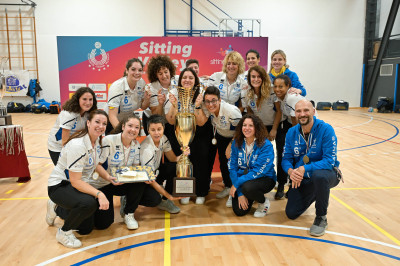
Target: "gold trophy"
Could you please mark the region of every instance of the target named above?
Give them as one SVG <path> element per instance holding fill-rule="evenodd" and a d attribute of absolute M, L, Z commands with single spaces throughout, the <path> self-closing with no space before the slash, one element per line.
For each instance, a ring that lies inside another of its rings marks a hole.
<path fill-rule="evenodd" d="M 180 110 L 175 118 L 175 134 L 179 143 L 183 150 L 187 149 L 194 137 L 196 128 L 196 122 L 195 117 L 191 110 L 191 105 L 196 88 L 190 88 L 176 87 L 178 92 L 178 97 L 180 104 Z M 173 185 L 173 196 L 180 197 L 184 197 L 195 196 L 195 179 L 193 176 L 193 166 L 187 155 L 182 154 L 182 155 L 177 163 L 176 172 L 177 177 L 174 178 Z"/>

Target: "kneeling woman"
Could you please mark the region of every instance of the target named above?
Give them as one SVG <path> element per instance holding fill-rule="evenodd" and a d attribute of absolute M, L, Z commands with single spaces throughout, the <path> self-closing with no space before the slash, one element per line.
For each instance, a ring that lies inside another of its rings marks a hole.
<path fill-rule="evenodd" d="M 269 192 L 274 188 L 276 181 L 276 174 L 274 168 L 274 152 L 272 144 L 267 138 L 267 132 L 260 118 L 252 114 L 248 114 L 243 116 L 236 128 L 229 164 L 230 177 L 233 184 L 230 191 L 232 198 L 232 205 L 234 213 L 238 216 L 243 216 L 249 212 L 254 201 L 258 201 L 258 207 L 254 214 L 254 217 L 264 217 L 268 211 L 270 204 L 269 199 L 263 195 Z"/>
<path fill-rule="evenodd" d="M 139 205 L 150 207 L 155 207 L 161 203 L 161 199 L 160 194 L 170 199 L 175 199 L 168 193 L 155 181 L 135 183 L 120 183 L 116 182 L 116 178 L 110 175 L 110 167 L 123 167 L 140 165 L 140 144 L 136 139 L 140 131 L 141 125 L 140 119 L 134 114 L 129 114 L 121 119 L 119 123 L 112 132 L 103 139 L 103 149 L 100 158 L 100 163 L 96 169 L 101 178 L 91 181 L 93 186 L 97 188 L 105 194 L 111 206 L 108 210 L 97 210 L 94 219 L 96 229 L 107 229 L 114 221 L 113 196 L 126 196 L 121 202 L 121 212 L 128 229 L 138 229 L 138 224 L 134 217 L 134 213 Z"/>
<path fill-rule="evenodd" d="M 93 215 L 97 209 L 106 210 L 109 208 L 109 202 L 104 194 L 98 189 L 88 183 L 99 161 L 102 145 L 101 136 L 105 131 L 108 121 L 108 116 L 103 110 L 95 110 L 90 112 L 88 120 L 84 129 L 73 134 L 66 143 L 62 150 L 57 164 L 51 174 L 48 181 L 48 192 L 50 199 L 48 203 L 48 211 L 46 220 L 49 225 L 53 225 L 57 215 L 64 219 L 64 225 L 57 230 L 56 239 L 63 245 L 70 248 L 77 248 L 82 245 L 81 241 L 77 239 L 73 233 L 73 230 L 77 230 L 81 234 L 87 234 L 91 232 L 93 228 Z"/>

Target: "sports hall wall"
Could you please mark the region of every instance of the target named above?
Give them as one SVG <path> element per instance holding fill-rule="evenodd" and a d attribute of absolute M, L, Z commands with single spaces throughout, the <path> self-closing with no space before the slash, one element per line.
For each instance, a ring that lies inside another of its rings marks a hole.
<path fill-rule="evenodd" d="M 317 101 L 335 101 L 341 99 L 347 100 L 353 108 L 360 105 L 365 9 L 365 0 L 337 0 L 333 1 L 323 0 L 300 1 L 296 0 L 279 1 L 233 0 L 228 1 L 218 0 L 211 1 L 234 18 L 254 18 L 261 19 L 261 36 L 269 38 L 269 53 L 277 49 L 285 50 L 290 68 L 297 73 L 307 90 L 308 98 Z M 39 71 L 42 90 L 41 97 L 49 101 L 60 99 L 60 95 L 57 52 L 57 36 L 164 36 L 163 0 L 140 0 L 84 0 L 37 0 L 36 19 Z M 167 28 L 172 29 L 189 29 L 190 22 L 189 7 L 180 0 L 167 0 Z M 220 17 L 227 17 L 205 0 L 193 0 L 194 7 L 217 24 Z M 218 29 L 213 24 L 194 12 L 193 25 L 195 29 Z M 125 67 L 121 64 L 121 73 Z"/>

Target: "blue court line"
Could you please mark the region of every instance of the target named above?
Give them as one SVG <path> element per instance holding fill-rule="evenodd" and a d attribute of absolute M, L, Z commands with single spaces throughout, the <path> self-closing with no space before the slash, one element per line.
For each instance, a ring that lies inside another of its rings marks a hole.
<path fill-rule="evenodd" d="M 339 150 L 337 151 L 346 151 L 356 149 L 367 147 L 383 143 L 392 139 L 399 135 L 399 128 L 394 125 L 390 123 L 380 119 L 376 119 L 374 120 L 380 121 L 384 123 L 386 123 L 390 125 L 396 129 L 396 134 L 393 136 L 389 138 L 379 142 L 366 145 L 356 147 L 352 148 L 345 149 Z"/>
<path fill-rule="evenodd" d="M 35 158 L 39 158 L 48 159 L 52 159 L 50 157 L 46 157 L 32 156 L 28 156 L 26 157 Z"/>
<path fill-rule="evenodd" d="M 267 233 L 249 232 L 220 232 L 218 233 L 213 233 L 195 234 L 172 237 L 171 236 L 171 240 L 185 239 L 189 238 L 209 236 L 240 235 L 247 235 L 270 236 L 274 236 L 299 239 L 314 241 L 342 246 L 350 248 L 356 249 L 383 256 L 400 261 L 400 257 L 381 252 L 374 250 L 365 248 L 358 246 L 323 239 L 308 237 L 284 234 Z M 86 264 L 93 261 L 107 256 L 113 254 L 130 249 L 155 243 L 163 242 L 165 239 L 157 239 L 150 241 L 144 242 L 117 249 L 101 254 L 95 256 L 91 258 L 84 260 L 73 265 L 73 266 Z"/>

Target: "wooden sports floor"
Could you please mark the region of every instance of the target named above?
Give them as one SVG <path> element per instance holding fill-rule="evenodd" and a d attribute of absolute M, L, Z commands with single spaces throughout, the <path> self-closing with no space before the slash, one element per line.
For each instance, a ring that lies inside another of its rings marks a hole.
<path fill-rule="evenodd" d="M 56 218 L 56 226 L 48 227 L 45 221 L 47 194 L 47 179 L 53 168 L 47 149 L 47 135 L 57 115 L 43 114 L 13 114 L 13 123 L 23 125 L 25 143 L 32 179 L 29 183 L 18 184 L 15 178 L 0 179 L 0 265 L 69 265 L 73 264 L 108 265 L 337 265 L 400 265 L 400 114 L 388 114 L 368 113 L 366 109 L 352 109 L 348 111 L 319 111 L 319 117 L 334 126 L 338 139 L 338 155 L 345 181 L 332 190 L 328 212 L 328 231 L 322 238 L 309 237 L 308 230 L 314 219 L 315 207 L 311 206 L 301 217 L 293 221 L 286 218 L 284 211 L 286 200 L 273 200 L 275 191 L 268 194 L 271 202 L 270 212 L 263 218 L 253 218 L 252 213 L 244 217 L 235 217 L 232 210 L 225 207 L 226 199 L 218 200 L 214 195 L 222 189 L 221 177 L 214 177 L 211 191 L 205 205 L 195 205 L 193 201 L 188 205 L 182 206 L 179 214 L 171 215 L 155 208 L 139 207 L 135 215 L 140 227 L 134 231 L 127 230 L 119 214 L 119 199 L 115 204 L 116 212 L 115 223 L 107 230 L 94 232 L 86 236 L 77 236 L 84 243 L 81 249 L 67 249 L 55 240 L 57 226 L 62 226 L 62 220 Z"/>

